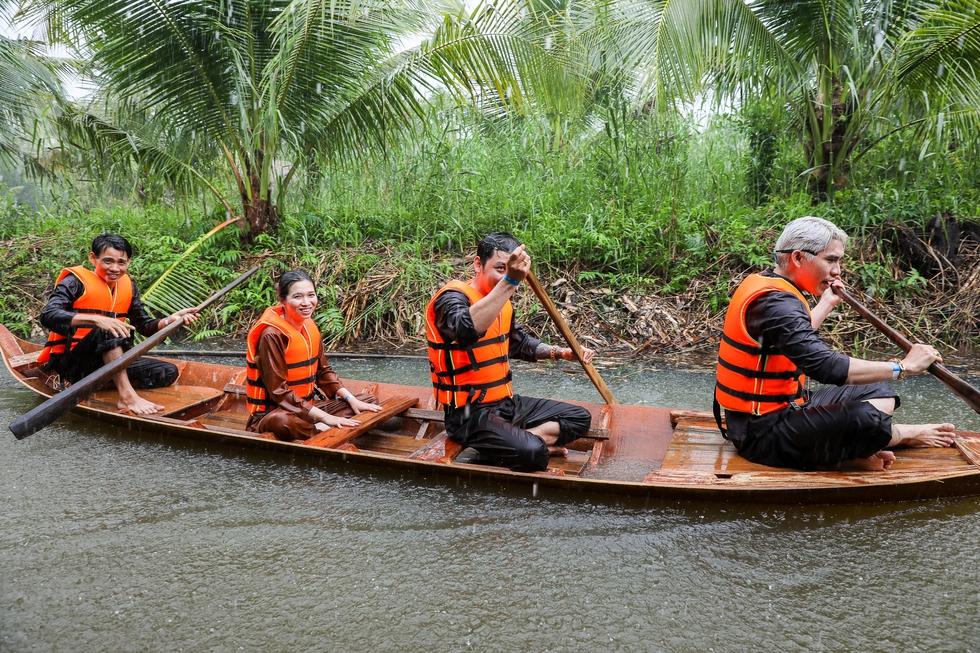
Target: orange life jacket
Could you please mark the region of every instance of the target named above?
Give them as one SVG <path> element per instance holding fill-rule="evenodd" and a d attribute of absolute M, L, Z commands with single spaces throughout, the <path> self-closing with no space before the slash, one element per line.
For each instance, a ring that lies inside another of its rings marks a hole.
<path fill-rule="evenodd" d="M 513 396 L 508 358 L 510 334 L 513 316 L 513 307 L 510 301 L 506 303 L 484 336 L 476 342 L 466 346 L 453 342 L 445 342 L 436 327 L 434 305 L 438 297 L 450 289 L 465 293 L 472 305 L 484 298 L 483 294 L 467 283 L 452 280 L 431 299 L 426 310 L 426 326 L 429 363 L 435 398 L 441 404 L 459 407 L 472 403 L 489 403 Z"/>
<path fill-rule="evenodd" d="M 790 359 L 775 352 L 764 343 L 752 339 L 746 331 L 745 315 L 747 308 L 753 300 L 767 292 L 780 291 L 790 292 L 799 298 L 810 314 L 809 306 L 800 291 L 790 282 L 782 278 L 755 274 L 746 278 L 735 292 L 727 311 L 717 365 L 715 399 L 720 406 L 730 410 L 762 415 L 786 408 L 791 403 L 800 404 L 804 402 L 805 377 Z"/>
<path fill-rule="evenodd" d="M 73 304 L 73 309 L 79 313 L 102 315 L 126 321 L 133 295 L 132 282 L 127 274 L 123 273 L 112 288 L 93 271 L 81 266 L 63 269 L 56 282 L 55 286 L 60 283 L 70 274 L 76 276 L 84 286 L 84 292 Z M 46 346 L 38 357 L 38 362 L 43 363 L 47 362 L 52 354 L 63 355 L 66 350 L 67 337 L 50 331 Z M 69 349 L 74 349 L 81 340 L 92 331 L 92 327 L 78 327 L 72 331 Z"/>
<path fill-rule="evenodd" d="M 319 368 L 319 357 L 321 336 L 317 326 L 311 319 L 306 319 L 299 331 L 283 318 L 284 309 L 280 306 L 266 308 L 258 322 L 250 330 L 247 336 L 247 349 L 246 353 L 247 379 L 246 389 L 247 405 L 250 414 L 264 414 L 278 407 L 268 396 L 267 390 L 260 377 L 256 359 L 257 346 L 260 334 L 267 327 L 275 328 L 288 337 L 288 343 L 285 353 L 288 386 L 297 396 L 306 401 L 313 401 L 316 385 L 316 379 Z"/>

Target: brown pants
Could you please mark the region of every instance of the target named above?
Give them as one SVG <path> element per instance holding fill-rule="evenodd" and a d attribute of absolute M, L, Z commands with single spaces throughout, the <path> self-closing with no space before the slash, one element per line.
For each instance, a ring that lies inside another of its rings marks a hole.
<path fill-rule="evenodd" d="M 272 433 L 277 439 L 285 441 L 302 441 L 310 438 L 319 432 L 314 425 L 295 414 L 280 409 L 276 409 L 262 416 L 251 416 L 248 423 L 246 430 L 257 433 Z M 346 401 L 334 399 L 315 403 L 315 407 L 331 415 L 350 418 L 356 414 Z M 354 396 L 362 402 L 375 404 L 379 403 L 375 395 L 363 393 Z"/>

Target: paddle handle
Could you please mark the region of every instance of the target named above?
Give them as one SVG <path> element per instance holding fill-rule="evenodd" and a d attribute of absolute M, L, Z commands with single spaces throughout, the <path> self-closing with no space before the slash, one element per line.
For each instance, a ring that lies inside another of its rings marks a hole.
<path fill-rule="evenodd" d="M 41 404 L 12 422 L 9 427 L 17 439 L 23 439 L 48 425 L 82 401 L 90 394 L 98 389 L 105 381 L 123 370 L 169 336 L 183 325 L 183 320 L 178 320 L 166 326 L 150 336 L 118 358 L 103 366 L 72 385 L 67 389 L 53 396 Z M 212 296 L 196 308 L 194 312 L 201 312 L 253 275 L 259 268 L 255 266 Z"/>
<path fill-rule="evenodd" d="M 593 364 L 583 362 L 583 353 L 582 348 L 569 327 L 533 273 L 529 271 L 526 279 L 532 290 L 567 342 L 584 369 L 587 375 L 607 404 L 619 404 Z"/>
<path fill-rule="evenodd" d="M 951 372 L 939 363 L 934 363 L 926 370 L 945 385 L 975 411 L 980 413 L 980 391 Z M 880 318 L 842 289 L 834 287 L 834 292 L 844 301 L 906 353 L 912 348 L 913 344 L 902 334 L 888 325 Z"/>

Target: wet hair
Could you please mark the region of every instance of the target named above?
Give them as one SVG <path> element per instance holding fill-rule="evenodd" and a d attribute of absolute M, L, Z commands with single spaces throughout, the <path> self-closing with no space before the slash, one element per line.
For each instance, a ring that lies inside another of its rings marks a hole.
<path fill-rule="evenodd" d="M 292 270 L 283 274 L 280 278 L 278 283 L 277 292 L 279 299 L 283 300 L 288 296 L 291 286 L 301 281 L 309 281 L 312 285 L 313 280 L 308 273 L 302 270 Z"/>
<path fill-rule="evenodd" d="M 484 267 L 496 251 L 502 251 L 508 254 L 512 253 L 516 248 L 520 246 L 520 243 L 514 236 L 507 232 L 495 232 L 486 236 L 479 242 L 477 250 L 477 256 Z"/>
<path fill-rule="evenodd" d="M 848 239 L 847 234 L 831 222 L 822 218 L 811 216 L 805 216 L 791 221 L 784 229 L 777 241 L 775 246 L 774 256 L 777 264 L 784 263 L 789 255 L 796 250 L 803 251 L 809 259 L 827 249 L 833 241 L 837 241 L 846 246 Z"/>
<path fill-rule="evenodd" d="M 101 234 L 92 240 L 91 251 L 97 257 L 101 255 L 105 250 L 110 248 L 125 252 L 128 258 L 132 258 L 132 248 L 129 242 L 124 237 L 114 234 Z"/>

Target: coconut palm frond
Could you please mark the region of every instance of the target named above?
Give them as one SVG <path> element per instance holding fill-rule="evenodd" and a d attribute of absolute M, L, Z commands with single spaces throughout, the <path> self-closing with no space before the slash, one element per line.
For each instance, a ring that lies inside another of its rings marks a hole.
<path fill-rule="evenodd" d="M 160 314 L 171 314 L 183 309 L 197 306 L 205 301 L 216 289 L 212 283 L 209 275 L 197 255 L 199 249 L 219 232 L 232 224 L 240 222 L 241 218 L 232 218 L 218 225 L 196 240 L 147 290 L 142 296 L 143 303 L 152 308 Z"/>

